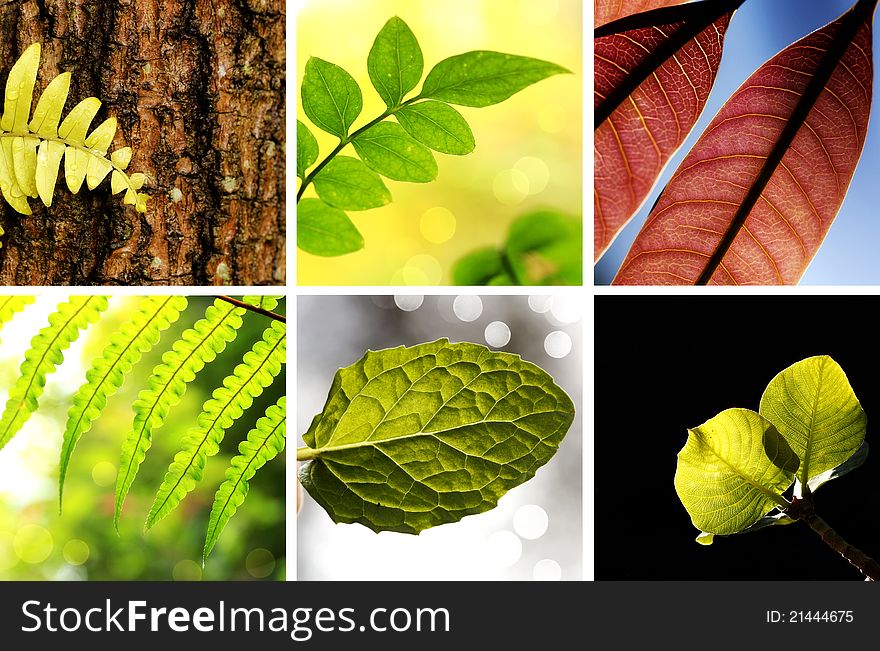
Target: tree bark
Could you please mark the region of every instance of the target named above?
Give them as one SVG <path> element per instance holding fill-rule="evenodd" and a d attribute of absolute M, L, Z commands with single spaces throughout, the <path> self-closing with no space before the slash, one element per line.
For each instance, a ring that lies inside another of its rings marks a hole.
<path fill-rule="evenodd" d="M 28 44 L 41 42 L 42 54 L 33 103 L 50 80 L 63 71 L 73 72 L 65 114 L 84 97 L 95 96 L 104 103 L 92 126 L 113 115 L 120 124 L 111 149 L 128 145 L 134 150 L 129 172 L 144 172 L 148 179 L 143 191 L 151 195 L 144 215 L 111 194 L 108 179 L 91 192 L 85 186 L 74 196 L 59 177 L 52 206 L 46 209 L 38 199 L 30 200 L 34 215 L 20 215 L 4 202 L 0 220 L 5 231 L 0 252 L 0 283 L 8 285 L 66 284 L 175 285 L 263 285 L 285 283 L 285 3 L 281 0 L 0 0 L 0 89 L 4 88 L 9 70 Z"/>

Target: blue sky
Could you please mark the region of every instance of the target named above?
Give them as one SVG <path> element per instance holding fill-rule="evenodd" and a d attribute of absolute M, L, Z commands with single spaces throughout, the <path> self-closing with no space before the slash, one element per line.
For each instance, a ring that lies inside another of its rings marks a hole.
<path fill-rule="evenodd" d="M 621 233 L 595 269 L 595 284 L 609 284 L 655 200 L 680 162 L 729 96 L 765 61 L 798 39 L 830 22 L 854 4 L 855 0 L 747 0 L 734 16 L 726 38 L 723 59 L 715 85 L 704 112 L 690 136 L 670 162 L 642 209 Z M 874 107 L 865 147 L 845 201 L 822 246 L 802 279 L 801 284 L 814 285 L 843 285 L 880 284 L 880 184 L 877 177 L 880 170 L 880 123 Z M 875 36 L 875 78 L 878 65 L 877 47 Z"/>

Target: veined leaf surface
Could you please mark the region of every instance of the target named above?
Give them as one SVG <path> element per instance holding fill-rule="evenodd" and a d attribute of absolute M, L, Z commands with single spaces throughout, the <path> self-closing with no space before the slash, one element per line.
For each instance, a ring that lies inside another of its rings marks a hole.
<path fill-rule="evenodd" d="M 341 67 L 313 56 L 307 63 L 302 84 L 302 106 L 305 113 L 314 124 L 324 131 L 340 138 L 346 137 L 349 129 L 362 110 L 362 93 L 355 80 Z"/>
<path fill-rule="evenodd" d="M 364 244 L 363 237 L 344 211 L 328 205 L 319 199 L 309 198 L 300 201 L 297 205 L 297 246 L 304 251 L 316 255 L 328 257 L 341 255 L 354 252 L 363 248 Z"/>
<path fill-rule="evenodd" d="M 761 399 L 760 413 L 774 424 L 800 459 L 797 479 L 801 485 L 807 485 L 814 478 L 841 465 L 854 455 L 864 442 L 867 418 L 841 367 L 829 356 L 816 356 L 798 362 L 780 372 L 768 385 Z"/>
<path fill-rule="evenodd" d="M 389 108 L 397 106 L 405 95 L 417 85 L 421 78 L 423 70 L 423 56 L 416 37 L 404 21 L 395 16 L 388 20 L 377 36 L 369 53 L 367 63 L 369 76 L 375 89 Z"/>
<path fill-rule="evenodd" d="M 430 150 L 410 136 L 401 125 L 389 122 L 380 122 L 358 135 L 352 143 L 356 151 L 366 165 L 376 172 L 393 180 L 423 183 L 432 181 L 437 177 L 438 169 L 436 161 Z"/>
<path fill-rule="evenodd" d="M 718 2 L 689 4 L 637 15 L 605 26 L 595 32 L 595 77 L 594 100 L 595 122 L 594 158 L 594 259 L 598 260 L 620 231 L 643 204 L 670 158 L 686 139 L 704 109 L 720 64 L 725 34 L 733 11 L 744 0 L 722 0 Z"/>
<path fill-rule="evenodd" d="M 336 156 L 314 178 L 314 185 L 317 193 L 324 202 L 334 207 L 344 210 L 364 210 L 383 206 L 391 201 L 391 194 L 379 176 L 358 159 L 346 156 Z"/>
<path fill-rule="evenodd" d="M 436 151 L 456 155 L 466 155 L 475 149 L 475 139 L 467 122 L 454 108 L 442 102 L 430 100 L 406 106 L 394 115 L 402 127 L 416 140 Z"/>
<path fill-rule="evenodd" d="M 696 527 L 703 532 L 713 534 L 731 534 L 740 532 L 757 522 L 774 507 L 787 505 L 781 494 L 793 483 L 799 460 L 772 423 L 758 413 L 745 409 L 728 409 L 696 428 L 688 430 L 688 440 L 679 454 L 674 483 L 676 491 Z"/>
<path fill-rule="evenodd" d="M 552 457 L 575 417 L 572 401 L 545 371 L 513 354 L 492 351 L 473 343 L 451 343 L 444 339 L 429 343 L 369 352 L 358 362 L 337 372 L 324 408 L 303 436 L 310 461 L 299 469 L 303 486 L 336 522 L 360 523 L 376 531 L 416 532 L 493 508 L 502 494 L 527 480 Z"/>
<path fill-rule="evenodd" d="M 756 71 L 721 109 L 674 175 L 653 208 L 614 281 L 618 284 L 796 284 L 816 253 L 840 207 L 857 164 L 867 132 L 872 90 L 872 14 L 877 0 L 861 0 L 847 14 L 783 50 Z"/>
<path fill-rule="evenodd" d="M 599 26 L 617 20 L 626 16 L 664 7 L 686 3 L 691 0 L 595 0 L 594 26 Z"/>
<path fill-rule="evenodd" d="M 297 119 L 297 174 L 301 179 L 305 178 L 307 169 L 316 162 L 319 152 L 318 144 L 314 136 L 305 124 Z"/>

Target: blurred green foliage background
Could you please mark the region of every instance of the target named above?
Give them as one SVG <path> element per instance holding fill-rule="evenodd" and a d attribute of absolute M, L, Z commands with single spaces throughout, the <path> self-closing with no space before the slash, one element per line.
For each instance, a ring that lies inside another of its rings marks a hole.
<path fill-rule="evenodd" d="M 339 141 L 313 126 L 300 108 L 299 91 L 307 58 L 316 56 L 341 66 L 356 79 L 363 93 L 363 109 L 354 130 L 382 113 L 386 107 L 373 88 L 367 72 L 367 56 L 377 34 L 387 20 L 396 14 L 409 25 L 422 47 L 425 76 L 435 64 L 448 57 L 474 50 L 492 50 L 547 60 L 570 69 L 573 74 L 556 76 L 542 81 L 499 104 L 484 108 L 455 107 L 472 127 L 477 149 L 467 156 L 435 155 L 439 168 L 438 179 L 426 185 L 385 180 L 394 200 L 383 208 L 348 213 L 366 241 L 364 250 L 331 259 L 297 252 L 297 282 L 301 285 L 427 285 L 452 284 L 452 267 L 459 258 L 482 246 L 501 247 L 511 224 L 518 217 L 538 209 L 551 209 L 582 217 L 582 36 L 583 8 L 581 0 L 296 0 L 296 67 L 297 117 L 308 125 L 318 140 L 321 161 Z M 349 145 L 341 154 L 355 155 Z M 310 187 L 304 196 L 316 196 Z"/>
<path fill-rule="evenodd" d="M 65 352 L 65 361 L 49 379 L 38 410 L 0 454 L 0 580 L 230 580 L 283 579 L 285 571 L 285 466 L 283 453 L 261 469 L 253 479 L 246 499 L 223 533 L 203 569 L 201 559 L 208 518 L 215 493 L 239 444 L 256 421 L 285 391 L 285 370 L 226 433 L 219 455 L 209 458 L 204 478 L 175 511 L 144 535 L 143 524 L 154 496 L 186 430 L 194 424 L 202 406 L 269 324 L 267 317 L 248 311 L 236 339 L 191 382 L 181 402 L 173 407 L 164 426 L 154 433 L 153 443 L 127 498 L 118 536 L 112 527 L 114 491 L 121 444 L 134 419 L 131 407 L 161 356 L 183 332 L 200 318 L 213 299 L 193 296 L 179 320 L 164 332 L 158 345 L 141 359 L 90 430 L 81 439 L 73 455 L 66 482 L 63 514 L 58 509 L 58 460 L 68 407 L 93 359 L 101 353 L 111 334 L 129 317 L 140 297 L 111 297 L 109 310 Z M 0 399 L 4 405 L 32 336 L 47 324 L 46 317 L 63 298 L 40 297 L 0 330 Z M 283 299 L 276 311 L 285 314 Z"/>

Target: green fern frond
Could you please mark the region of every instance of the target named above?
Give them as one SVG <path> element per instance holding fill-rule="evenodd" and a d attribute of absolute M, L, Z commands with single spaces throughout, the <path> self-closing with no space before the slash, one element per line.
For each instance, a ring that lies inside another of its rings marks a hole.
<path fill-rule="evenodd" d="M 126 375 L 141 358 L 142 354 L 152 349 L 159 340 L 162 332 L 178 319 L 181 311 L 188 305 L 184 296 L 154 296 L 142 299 L 131 319 L 114 334 L 100 356 L 93 361 L 92 368 L 86 373 L 86 381 L 79 389 L 69 410 L 67 423 L 63 437 L 59 478 L 59 510 L 62 504 L 65 478 L 71 456 L 81 436 L 90 430 L 93 421 L 99 417 L 106 404 L 107 398 L 115 393 L 123 383 Z"/>
<path fill-rule="evenodd" d="M 181 400 L 189 384 L 201 370 L 226 348 L 227 344 L 234 340 L 241 325 L 245 309 L 231 304 L 218 298 L 205 312 L 205 317 L 183 333 L 170 350 L 163 355 L 162 362 L 155 367 L 145 389 L 141 391 L 133 406 L 135 413 L 134 423 L 123 444 L 117 481 L 114 518 L 114 524 L 117 529 L 125 498 L 151 445 L 153 431 L 163 424 L 170 409 Z M 244 301 L 253 304 L 262 297 L 245 297 Z"/>
<path fill-rule="evenodd" d="M 13 318 L 16 313 L 24 309 L 25 306 L 34 302 L 35 298 L 32 296 L 5 296 L 0 298 L 0 328 Z"/>
<path fill-rule="evenodd" d="M 286 426 L 286 397 L 281 397 L 276 404 L 270 406 L 239 446 L 239 454 L 232 459 L 226 473 L 226 478 L 217 491 L 211 512 L 203 555 L 203 564 L 209 555 L 226 525 L 244 501 L 249 491 L 249 482 L 261 467 L 281 453 L 285 446 Z"/>
<path fill-rule="evenodd" d="M 145 529 L 149 529 L 173 510 L 202 477 L 207 458 L 217 453 L 225 432 L 243 413 L 275 378 L 286 360 L 286 325 L 273 320 L 260 339 L 244 356 L 243 360 L 213 393 L 211 398 L 205 402 L 196 426 L 186 436 L 183 449 L 175 456 L 158 491 L 146 522 Z"/>
<path fill-rule="evenodd" d="M 147 195 L 140 192 L 146 177 L 139 173 L 128 175 L 126 171 L 133 152 L 128 146 L 107 154 L 116 132 L 116 118 L 109 118 L 87 135 L 91 123 L 101 105 L 100 99 L 90 97 L 83 100 L 73 108 L 59 125 L 70 87 L 70 72 L 62 73 L 53 79 L 39 98 L 30 121 L 30 112 L 40 57 L 40 43 L 35 43 L 28 47 L 11 69 L 6 84 L 3 115 L 0 119 L 0 193 L 17 212 L 28 215 L 32 212 L 27 197 L 38 197 L 47 207 L 51 206 L 60 164 L 63 157 L 66 183 L 70 191 L 76 195 L 85 179 L 88 189 L 94 189 L 110 173 L 112 194 L 125 191 L 123 203 L 133 205 L 138 212 L 146 212 Z"/>
<path fill-rule="evenodd" d="M 43 328 L 32 340 L 20 369 L 21 374 L 12 389 L 0 422 L 0 450 L 17 433 L 38 406 L 38 400 L 44 389 L 47 375 L 51 374 L 63 360 L 63 353 L 78 337 L 81 331 L 97 320 L 101 312 L 107 308 L 107 298 L 103 296 L 78 296 L 58 305 L 57 311 L 49 315 L 49 325 Z"/>

